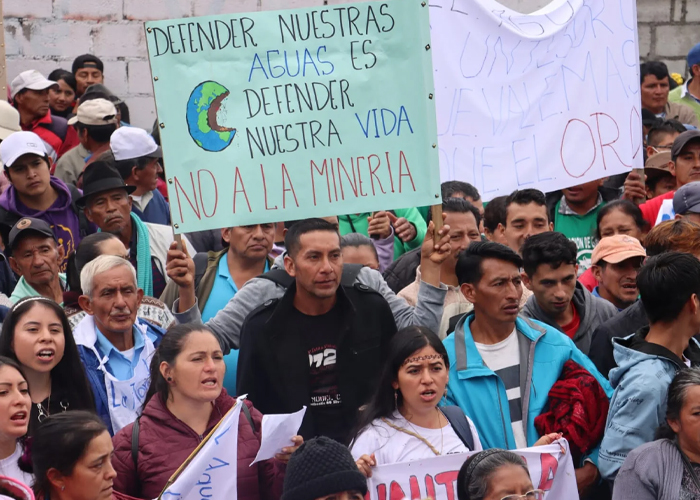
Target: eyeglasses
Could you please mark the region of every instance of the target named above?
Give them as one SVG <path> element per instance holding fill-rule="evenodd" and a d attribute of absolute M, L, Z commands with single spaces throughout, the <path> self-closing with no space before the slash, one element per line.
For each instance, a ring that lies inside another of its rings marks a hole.
<path fill-rule="evenodd" d="M 663 151 L 659 151 L 660 149 L 669 151 L 672 149 L 672 145 L 658 145 L 656 146 L 651 146 L 653 150 L 657 153 L 661 153 Z"/>
<path fill-rule="evenodd" d="M 535 489 L 537 490 L 532 490 L 528 492 L 523 495 L 508 495 L 500 500 L 544 500 L 545 495 L 545 491 L 540 489 Z"/>

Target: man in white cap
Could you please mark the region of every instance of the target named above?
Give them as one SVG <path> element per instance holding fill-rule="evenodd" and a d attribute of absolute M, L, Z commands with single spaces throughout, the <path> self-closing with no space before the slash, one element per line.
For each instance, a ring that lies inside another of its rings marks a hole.
<path fill-rule="evenodd" d="M 81 195 L 80 191 L 73 186 L 68 186 L 58 179 L 49 174 L 49 160 L 44 142 L 33 132 L 20 131 L 10 135 L 0 143 L 0 158 L 4 166 L 4 176 L 12 183 L 0 196 L 0 233 L 4 242 L 8 241 L 10 229 L 23 217 L 30 217 L 42 220 L 49 224 L 56 237 L 57 242 L 62 248 L 61 271 L 65 271 L 67 255 L 76 248 L 82 237 L 96 230 L 74 203 Z"/>
<path fill-rule="evenodd" d="M 74 128 L 70 127 L 65 119 L 60 117 L 51 115 L 49 103 L 49 88 L 57 86 L 57 82 L 46 79 L 41 73 L 35 70 L 28 70 L 19 74 L 11 83 L 11 98 L 20 115 L 20 123 L 23 130 L 33 132 L 41 138 L 46 144 L 49 157 L 54 162 L 65 153 L 80 143 Z"/>
<path fill-rule="evenodd" d="M 19 112 L 10 104 L 0 99 L 0 141 L 6 139 L 11 134 L 20 130 L 21 132 Z M 0 174 L 0 194 L 6 189 L 9 184 L 9 180 L 4 176 Z"/>
<path fill-rule="evenodd" d="M 69 151 L 57 162 L 54 175 L 67 184 L 77 185 L 88 159 L 97 157 L 110 148 L 110 138 L 117 128 L 117 111 L 113 103 L 105 99 L 98 98 L 81 102 L 74 117 L 69 120 L 67 124 L 75 126 L 81 143 L 75 148 Z"/>
<path fill-rule="evenodd" d="M 110 141 L 110 146 L 115 158 L 115 166 L 127 185 L 136 187 L 130 195 L 132 202 L 132 211 L 142 220 L 149 223 L 169 225 L 171 221 L 169 205 L 163 196 L 157 189 L 158 175 L 163 170 L 159 160 L 163 157 L 161 147 L 157 145 L 153 137 L 144 130 L 133 127 L 122 127 L 113 134 Z"/>

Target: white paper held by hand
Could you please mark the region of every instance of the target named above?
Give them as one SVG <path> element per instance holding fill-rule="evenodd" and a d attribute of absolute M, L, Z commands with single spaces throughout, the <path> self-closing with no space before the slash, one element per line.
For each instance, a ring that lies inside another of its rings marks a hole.
<path fill-rule="evenodd" d="M 251 466 L 257 462 L 273 458 L 275 454 L 280 453 L 283 447 L 293 446 L 292 437 L 297 435 L 302 423 L 306 410 L 306 405 L 301 410 L 290 414 L 264 415 L 262 421 L 262 438 L 260 448 Z"/>

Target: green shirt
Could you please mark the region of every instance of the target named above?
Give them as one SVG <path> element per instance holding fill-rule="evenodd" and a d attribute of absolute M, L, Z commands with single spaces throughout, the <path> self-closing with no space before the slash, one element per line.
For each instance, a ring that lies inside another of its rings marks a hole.
<path fill-rule="evenodd" d="M 395 235 L 394 244 L 394 260 L 410 250 L 417 248 L 421 245 L 427 231 L 427 225 L 419 211 L 415 208 L 399 209 L 391 211 L 399 218 L 404 217 L 415 226 L 417 234 L 415 238 L 408 242 L 404 242 Z M 339 221 L 340 234 L 343 235 L 355 232 L 368 236 L 368 223 L 367 218 L 372 214 L 368 213 L 363 213 L 359 214 L 343 215 L 338 217 Z"/>
<path fill-rule="evenodd" d="M 573 212 L 568 206 L 563 196 L 557 204 L 555 208 L 554 230 L 563 234 L 577 245 L 577 262 L 579 266 L 578 273 L 580 275 L 591 266 L 591 254 L 596 244 L 595 237 L 597 216 L 600 209 L 604 204 L 600 195 L 597 204 L 589 212 L 584 215 L 579 215 Z"/>

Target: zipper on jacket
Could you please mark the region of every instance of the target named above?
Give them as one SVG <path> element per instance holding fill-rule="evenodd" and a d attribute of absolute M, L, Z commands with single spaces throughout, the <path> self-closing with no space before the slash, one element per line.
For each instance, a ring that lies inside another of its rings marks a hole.
<path fill-rule="evenodd" d="M 501 418 L 504 436 L 505 444 L 509 447 L 505 420 L 503 414 L 503 408 L 500 395 L 500 387 L 499 382 L 502 383 L 498 377 L 495 382 L 497 386 L 496 391 L 498 396 L 498 400 Z"/>

